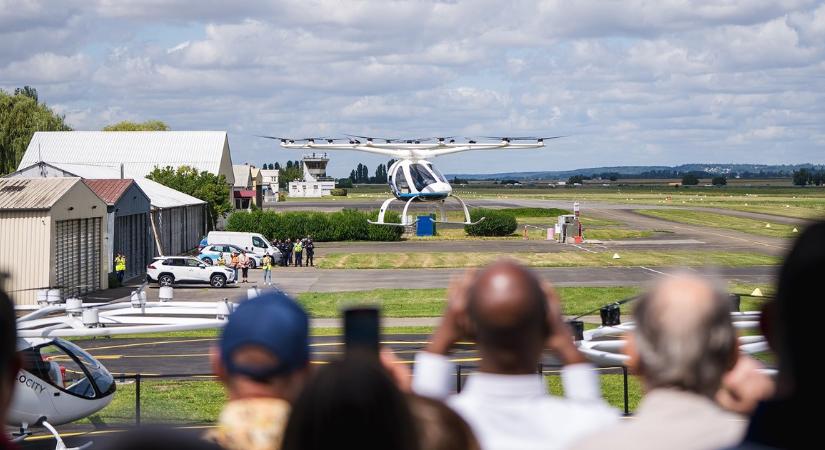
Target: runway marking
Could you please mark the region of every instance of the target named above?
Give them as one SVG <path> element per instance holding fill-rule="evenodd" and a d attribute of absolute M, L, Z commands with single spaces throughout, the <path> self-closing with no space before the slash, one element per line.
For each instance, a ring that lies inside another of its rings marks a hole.
<path fill-rule="evenodd" d="M 126 428 L 122 429 L 115 429 L 77 432 L 57 433 L 62 438 L 74 437 L 81 436 L 104 435 L 109 434 L 121 433 L 134 430 L 134 428 Z M 184 430 L 188 429 L 191 430 L 216 428 L 217 425 L 195 425 L 193 426 L 188 426 L 172 427 L 175 429 Z M 54 439 L 53 434 L 46 434 L 39 436 L 29 436 L 21 442 L 32 441 L 36 441 Z"/>
<path fill-rule="evenodd" d="M 580 246 L 576 244 L 572 244 L 572 246 L 584 251 L 591 253 L 598 253 L 596 252 L 591 250 Z"/>
<path fill-rule="evenodd" d="M 168 344 L 179 343 L 194 342 L 211 341 L 215 341 L 219 338 L 199 338 L 197 339 L 174 340 L 172 341 L 153 341 L 137 343 L 125 344 L 114 345 L 97 347 L 85 348 L 84 350 L 88 352 L 95 350 L 111 349 L 122 348 L 128 348 L 141 346 L 154 345 Z"/>
<path fill-rule="evenodd" d="M 673 277 L 674 275 L 667 273 L 663 272 L 653 269 L 643 266 L 638 266 L 639 268 L 662 275 L 666 276 Z"/>

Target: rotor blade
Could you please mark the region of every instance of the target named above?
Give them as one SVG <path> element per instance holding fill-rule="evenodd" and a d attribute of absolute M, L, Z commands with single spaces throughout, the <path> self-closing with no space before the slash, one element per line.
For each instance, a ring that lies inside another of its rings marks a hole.
<path fill-rule="evenodd" d="M 257 137 L 264 138 L 274 140 L 284 141 L 288 140 L 288 138 L 278 137 L 274 136 L 262 135 L 253 135 Z"/>

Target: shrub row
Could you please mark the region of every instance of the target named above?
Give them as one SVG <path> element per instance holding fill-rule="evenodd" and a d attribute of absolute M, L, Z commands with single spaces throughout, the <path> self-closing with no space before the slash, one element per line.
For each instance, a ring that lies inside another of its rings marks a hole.
<path fill-rule="evenodd" d="M 571 211 L 557 208 L 546 208 L 524 207 L 518 208 L 505 208 L 497 210 L 503 213 L 511 214 L 516 217 L 555 217 L 562 215 L 571 214 Z"/>
<path fill-rule="evenodd" d="M 470 210 L 471 219 L 474 223 L 483 217 L 486 219 L 475 225 L 465 225 L 465 232 L 471 236 L 507 236 L 513 234 L 517 228 L 517 223 L 515 215 L 498 210 L 479 208 Z"/>
<path fill-rule="evenodd" d="M 357 240 L 374 241 L 399 241 L 403 232 L 403 227 L 372 225 L 366 221 L 377 219 L 378 211 L 368 213 L 355 210 L 344 210 L 330 213 L 313 212 L 238 211 L 229 216 L 226 227 L 227 231 L 255 232 L 260 233 L 270 239 L 279 239 L 296 238 L 310 235 L 317 242 Z M 389 210 L 385 216 L 385 222 L 400 223 L 400 215 Z"/>
<path fill-rule="evenodd" d="M 347 189 L 343 188 L 335 188 L 330 191 L 331 196 L 347 196 L 348 192 Z"/>

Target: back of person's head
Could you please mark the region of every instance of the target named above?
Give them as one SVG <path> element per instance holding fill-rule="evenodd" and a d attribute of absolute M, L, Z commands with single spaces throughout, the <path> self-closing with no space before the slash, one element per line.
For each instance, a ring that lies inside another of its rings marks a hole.
<path fill-rule="evenodd" d="M 274 291 L 255 298 L 242 302 L 230 316 L 221 336 L 216 353 L 213 352 L 213 367 L 228 389 L 230 398 L 259 397 L 276 397 L 290 400 L 297 392 L 296 383 L 301 383 L 309 366 L 309 355 L 308 316 L 298 304 L 281 291 Z"/>
<path fill-rule="evenodd" d="M 16 351 L 17 334 L 16 331 L 16 318 L 14 308 L 10 299 L 4 291 L 0 287 L 0 420 L 4 420 L 6 411 L 11 398 L 14 387 L 14 382 L 19 366 L 19 358 Z"/>
<path fill-rule="evenodd" d="M 102 444 L 95 444 L 95 448 L 99 447 L 105 450 L 192 450 L 221 450 L 220 446 L 204 439 L 200 436 L 201 430 L 193 430 L 175 429 L 168 426 L 144 426 L 127 431 L 111 441 L 110 445 Z"/>
<path fill-rule="evenodd" d="M 468 293 L 468 304 L 467 308 L 472 333 L 477 341 L 481 353 L 498 371 L 511 373 L 527 371 L 534 371 L 543 349 L 545 340 L 550 332 L 547 320 L 547 305 L 544 292 L 539 280 L 531 271 L 513 261 L 503 260 L 489 266 L 478 274 Z"/>
<path fill-rule="evenodd" d="M 369 358 L 351 356 L 341 360 L 322 366 L 306 385 L 293 407 L 283 441 L 283 450 L 324 450 L 332 448 L 350 448 L 362 450 L 377 450 L 381 449 L 408 450 L 418 449 L 417 434 L 414 420 L 405 396 L 396 386 L 391 378 L 377 362 Z"/>
<path fill-rule="evenodd" d="M 777 354 L 781 378 L 778 387 L 783 390 L 782 395 L 807 396 L 806 392 L 817 392 L 810 389 L 821 390 L 816 357 L 811 356 L 815 351 L 813 346 L 817 339 L 814 334 L 817 330 L 816 326 L 811 324 L 809 314 L 815 311 L 816 305 L 825 298 L 822 281 L 825 274 L 825 222 L 818 222 L 807 227 L 799 237 L 785 259 L 780 272 L 775 300 L 766 306 L 765 333 L 772 348 Z"/>
<path fill-rule="evenodd" d="M 632 358 L 630 365 L 640 372 L 648 389 L 673 388 L 713 397 L 719 388 L 723 376 L 735 363 L 738 353 L 736 332 L 731 322 L 729 301 L 725 293 L 706 280 L 694 276 L 682 275 L 665 279 L 637 300 L 634 311 L 635 329 L 629 345 Z"/>
<path fill-rule="evenodd" d="M 417 424 L 420 448 L 428 450 L 480 450 L 479 444 L 469 425 L 452 409 L 442 402 L 431 398 L 411 394 L 408 398 L 412 412 Z"/>

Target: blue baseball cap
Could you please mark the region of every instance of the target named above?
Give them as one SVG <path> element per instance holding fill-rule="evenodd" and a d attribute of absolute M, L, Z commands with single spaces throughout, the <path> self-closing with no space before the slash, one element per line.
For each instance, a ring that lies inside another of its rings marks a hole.
<path fill-rule="evenodd" d="M 228 373 L 244 375 L 259 381 L 265 381 L 276 376 L 289 374 L 308 365 L 309 357 L 308 316 L 301 306 L 283 292 L 274 291 L 255 298 L 242 302 L 229 317 L 220 340 L 221 359 Z M 270 352 L 279 360 L 277 365 L 269 367 L 248 367 L 235 364 L 232 357 L 233 351 L 248 345 L 260 346 Z"/>

